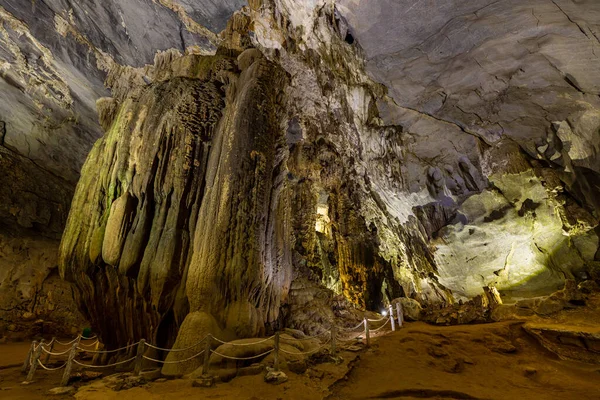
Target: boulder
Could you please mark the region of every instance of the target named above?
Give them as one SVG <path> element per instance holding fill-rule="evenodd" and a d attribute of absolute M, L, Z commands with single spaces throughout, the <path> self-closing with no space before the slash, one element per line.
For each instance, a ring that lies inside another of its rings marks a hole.
<path fill-rule="evenodd" d="M 221 330 L 213 316 L 207 313 L 201 312 L 194 312 L 187 315 L 180 329 L 176 340 L 172 348 L 185 348 L 199 342 L 209 334 L 212 334 L 217 337 L 221 337 Z M 165 364 L 162 368 L 162 374 L 168 377 L 177 377 L 193 371 L 203 364 L 203 354 L 191 360 L 180 363 L 172 364 Z M 174 361 L 186 359 L 202 351 L 204 347 L 203 343 L 197 345 L 198 346 L 186 351 L 176 352 L 170 352 L 166 358 L 166 361 Z"/>
<path fill-rule="evenodd" d="M 421 315 L 422 307 L 420 303 L 416 300 L 409 298 L 404 297 L 400 297 L 392 301 L 394 312 L 396 312 L 396 305 L 398 302 L 401 304 L 404 320 L 411 321 L 417 321 L 421 319 Z"/>

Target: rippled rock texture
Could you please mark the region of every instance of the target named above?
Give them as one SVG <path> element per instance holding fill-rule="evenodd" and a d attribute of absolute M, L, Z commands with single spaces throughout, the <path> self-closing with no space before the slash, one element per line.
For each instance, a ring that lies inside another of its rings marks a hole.
<path fill-rule="evenodd" d="M 22 322 L 20 314 L 29 312 L 67 326 L 82 322 L 72 300 L 70 284 L 46 281 L 49 277 L 57 275 L 57 256 L 59 241 L 82 165 L 93 144 L 103 133 L 96 110 L 96 100 L 103 96 L 123 97 L 130 81 L 143 82 L 146 64 L 153 64 L 157 51 L 169 53 L 210 53 L 215 51 L 218 40 L 216 33 L 224 28 L 232 12 L 243 4 L 240 0 L 183 2 L 139 0 L 125 2 L 107 1 L 80 2 L 52 0 L 29 2 L 2 0 L 0 6 L 0 198 L 0 316 L 7 324 Z M 57 312 L 46 312 L 46 308 L 61 304 L 72 313 L 73 319 L 59 317 Z M 51 302 L 44 293 L 55 289 L 66 296 Z"/>
<path fill-rule="evenodd" d="M 560 287 L 565 277 L 586 278 L 599 258 L 598 247 L 600 136 L 599 68 L 600 6 L 597 1 L 539 0 L 526 2 L 481 0 L 475 1 L 449 1 L 432 6 L 429 2 L 341 0 L 340 12 L 348 21 L 350 32 L 366 52 L 368 73 L 388 88 L 389 99 L 380 101 L 381 115 L 385 122 L 403 125 L 407 139 L 404 145 L 402 203 L 411 203 L 433 247 L 440 280 L 458 296 L 472 296 L 481 293 L 481 286 L 494 285 L 508 296 L 518 297 L 549 293 Z M 415 194 L 425 194 L 416 204 L 413 200 Z"/>
<path fill-rule="evenodd" d="M 116 345 L 144 337 L 161 345 L 183 347 L 195 343 L 208 332 L 228 339 L 255 336 L 289 324 L 317 331 L 336 318 L 356 318 L 345 300 L 330 303 L 336 292 L 362 308 L 379 309 L 386 295 L 393 299 L 407 293 L 419 295 L 421 300 L 447 301 L 451 293 L 435 281 L 435 267 L 422 235 L 388 219 L 381 200 L 372 188 L 360 154 L 373 136 L 388 135 L 393 139 L 401 134 L 401 128 L 378 126 L 374 92 L 382 89 L 365 77 L 356 49 L 342 39 L 332 6 L 305 9 L 316 18 L 312 33 L 283 29 L 287 21 L 278 12 L 281 3 L 259 8 L 256 4 L 235 15 L 223 35 L 225 39 L 215 56 L 183 56 L 155 66 L 149 85 L 133 86 L 127 99 L 103 99 L 99 105 L 107 134 L 95 144 L 82 171 L 61 246 L 61 273 L 78 286 L 85 311 L 107 345 Z M 310 35 L 314 49 L 298 50 Z M 382 242 L 383 234 L 402 248 Z M 257 32 L 253 37 L 247 33 L 253 25 Z M 279 27 L 262 32 L 260 26 Z M 309 325 L 305 314 L 313 315 Z"/>

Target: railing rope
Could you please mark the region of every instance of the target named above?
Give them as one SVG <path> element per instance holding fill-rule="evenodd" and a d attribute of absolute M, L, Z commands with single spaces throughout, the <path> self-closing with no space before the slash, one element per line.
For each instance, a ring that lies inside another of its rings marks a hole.
<path fill-rule="evenodd" d="M 280 357 L 281 353 L 293 355 L 305 355 L 314 353 L 324 348 L 329 347 L 332 358 L 337 361 L 338 343 L 351 342 L 364 334 L 366 348 L 370 346 L 371 333 L 381 330 L 390 322 L 392 331 L 396 330 L 396 325 L 393 313 L 393 305 L 388 305 L 389 315 L 379 319 L 370 319 L 365 315 L 360 323 L 352 328 L 338 328 L 332 323 L 329 330 L 313 337 L 293 338 L 285 338 L 285 340 L 302 341 L 312 340 L 329 333 L 328 341 L 309 351 L 288 351 L 281 347 L 281 332 L 276 332 L 273 336 L 250 343 L 240 343 L 226 342 L 216 338 L 211 334 L 206 335 L 202 340 L 188 347 L 177 349 L 173 348 L 169 349 L 159 347 L 147 342 L 143 338 L 138 342 L 114 350 L 98 350 L 99 343 L 96 337 L 87 339 L 96 339 L 96 342 L 89 344 L 83 344 L 81 335 L 66 343 L 62 343 L 54 338 L 48 343 L 34 341 L 32 342 L 21 370 L 25 373 L 29 369 L 26 381 L 31 382 L 38 366 L 49 371 L 64 370 L 60 386 L 68 386 L 73 364 L 86 368 L 108 368 L 128 363 L 133 362 L 133 374 L 137 376 L 141 375 L 144 360 L 165 364 L 174 364 L 186 362 L 199 357 L 204 353 L 203 368 L 203 375 L 209 376 L 210 360 L 210 355 L 215 354 L 226 359 L 237 360 L 250 360 L 260 358 L 273 352 L 273 363 L 274 371 L 280 371 Z M 78 351 L 100 354 L 107 354 L 129 349 L 137 345 L 136 354 L 129 359 L 106 365 L 95 365 L 95 360 L 90 364 L 83 363 L 77 360 Z M 260 354 L 247 357 L 236 357 L 227 355 L 211 349 L 213 338 L 219 345 L 244 346 L 251 346 L 264 343 L 273 340 L 273 347 Z M 147 349 L 150 348 L 161 351 L 174 352 L 188 351 L 196 347 L 204 342 L 204 349 L 190 357 L 181 360 L 169 361 L 152 358 L 145 355 Z M 50 367 L 46 366 L 51 356 L 61 356 L 68 353 L 68 359 L 64 364 L 58 367 Z M 401 304 L 397 303 L 396 310 L 398 318 L 398 327 L 402 326 L 403 318 Z M 53 352 L 55 343 L 62 345 L 72 345 L 65 352 Z M 363 331 L 353 332 L 358 334 L 352 338 L 345 338 L 345 336 L 364 325 Z M 379 322 L 385 320 L 382 325 L 374 329 L 369 326 L 369 322 Z M 96 343 L 96 350 L 89 350 L 86 348 L 92 346 Z M 42 352 L 46 354 L 45 361 L 41 360 Z M 337 338 L 341 332 L 344 338 Z"/>

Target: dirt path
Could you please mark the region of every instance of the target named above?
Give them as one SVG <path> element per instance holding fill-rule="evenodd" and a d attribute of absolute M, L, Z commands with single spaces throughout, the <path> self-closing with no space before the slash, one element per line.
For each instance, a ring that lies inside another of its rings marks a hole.
<path fill-rule="evenodd" d="M 507 322 L 493 324 L 444 327 L 436 327 L 420 323 L 409 323 L 400 331 L 374 339 L 371 350 L 361 353 L 354 362 L 355 353 L 344 353 L 346 361 L 343 365 L 319 364 L 300 376 L 288 371 L 289 381 L 279 386 L 264 383 L 262 375 L 239 377 L 228 383 L 219 383 L 213 388 L 192 388 L 192 381 L 183 379 L 151 383 L 131 389 L 116 392 L 108 388 L 99 380 L 80 388 L 74 398 L 84 400 L 164 400 L 192 398 L 259 400 L 313 400 L 326 398 L 331 400 L 378 399 L 477 399 L 500 400 L 510 399 L 529 400 L 600 400 L 600 366 L 563 361 L 544 349 L 521 329 L 521 323 Z M 46 399 L 48 390 L 58 385 L 60 374 L 43 371 L 36 372 L 36 383 L 26 386 L 18 384 L 24 379 L 17 368 L 0 369 L 0 389 L 0 399 L 23 400 Z M 3 363 L 21 363 L 28 349 L 26 344 L 0 345 L 0 354 Z"/>
<path fill-rule="evenodd" d="M 436 327 L 420 323 L 409 324 L 402 330 L 379 339 L 373 349 L 365 353 L 346 381 L 336 386 L 330 399 L 363 399 L 378 398 L 401 399 L 425 398 L 444 399 L 485 399 L 554 400 L 559 399 L 600 400 L 600 366 L 563 361 L 545 350 L 534 340 L 524 333 L 519 323 L 506 323 L 445 327 Z"/>

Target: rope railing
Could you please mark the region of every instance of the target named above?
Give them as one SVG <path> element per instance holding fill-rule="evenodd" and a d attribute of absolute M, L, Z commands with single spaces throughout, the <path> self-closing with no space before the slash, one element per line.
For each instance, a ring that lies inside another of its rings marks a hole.
<path fill-rule="evenodd" d="M 244 361 L 255 359 L 265 356 L 276 350 L 273 348 L 261 354 L 253 356 L 245 357 L 237 357 L 225 355 L 215 350 L 211 350 L 211 353 L 215 354 L 224 358 L 227 359 L 235 360 Z"/>
<path fill-rule="evenodd" d="M 313 340 L 321 337 L 327 334 L 331 334 L 330 333 L 329 329 L 328 331 L 325 331 L 317 335 L 300 338 L 296 338 L 292 336 L 288 337 L 285 338 L 286 341 L 296 341 L 300 342 L 304 341 Z"/>
<path fill-rule="evenodd" d="M 333 339 L 329 339 L 329 340 L 320 346 L 319 346 L 315 349 L 307 351 L 301 352 L 302 351 L 292 352 L 288 351 L 282 348 L 279 349 L 281 352 L 292 355 L 302 355 L 313 354 L 325 348 L 332 340 Z"/>
<path fill-rule="evenodd" d="M 359 328 L 364 325 L 364 320 L 357 325 L 351 328 L 343 328 L 340 330 L 347 332 L 353 331 Z"/>
<path fill-rule="evenodd" d="M 74 343 L 80 339 L 82 337 L 79 335 L 74 339 L 69 342 L 64 343 L 57 340 L 53 340 L 58 344 L 64 346 L 68 346 Z"/>
<path fill-rule="evenodd" d="M 147 343 L 145 344 L 149 347 L 160 351 L 175 352 L 180 352 L 189 350 L 203 343 L 206 339 L 206 337 L 194 344 L 184 348 L 180 348 L 176 349 L 172 348 L 171 349 L 163 348 Z"/>
<path fill-rule="evenodd" d="M 133 357 L 129 359 L 117 362 L 112 363 L 107 365 L 98 365 L 88 364 L 82 363 L 75 359 L 71 360 L 74 361 L 72 362 L 83 367 L 90 368 L 107 368 L 116 366 L 128 363 L 136 359 L 135 355 L 134 357 Z"/>
<path fill-rule="evenodd" d="M 264 343 L 268 341 L 273 339 L 276 336 L 272 336 L 256 342 L 248 343 L 240 343 L 226 342 L 221 340 L 217 338 L 212 335 L 207 335 L 211 338 L 217 342 L 221 344 L 226 344 L 234 346 L 249 346 Z"/>
<path fill-rule="evenodd" d="M 92 347 L 99 343 L 99 341 L 97 338 L 94 342 L 90 343 L 85 343 L 79 342 L 79 346 Z"/>
<path fill-rule="evenodd" d="M 72 350 L 68 349 L 63 352 L 54 352 L 50 351 L 43 347 L 42 346 L 42 350 L 45 354 L 53 356 L 61 356 L 67 354 Z"/>
<path fill-rule="evenodd" d="M 388 318 L 385 322 L 384 324 L 379 327 L 375 329 L 371 329 L 371 332 L 376 332 L 380 330 L 385 327 L 388 323 L 390 323 L 391 318 Z"/>
<path fill-rule="evenodd" d="M 39 366 L 40 366 L 45 370 L 50 371 L 54 371 L 59 370 L 66 367 L 67 363 L 66 361 L 63 365 L 62 365 L 58 367 L 49 367 L 45 366 L 39 359 L 37 361 Z"/>
<path fill-rule="evenodd" d="M 117 352 L 131 348 L 138 345 L 140 343 L 139 341 L 135 343 L 130 345 L 115 349 L 107 350 L 90 350 L 80 347 L 80 345 L 76 348 L 79 350 L 89 353 L 100 354 Z"/>
<path fill-rule="evenodd" d="M 277 332 L 272 336 L 259 340 L 247 343 L 226 342 L 210 334 L 206 335 L 203 339 L 189 346 L 181 348 L 163 348 L 147 342 L 143 339 L 135 343 L 115 349 L 107 350 L 92 350 L 88 348 L 100 344 L 97 336 L 86 338 L 80 335 L 68 342 L 61 342 L 53 338 L 50 342 L 38 341 L 32 342 L 22 369 L 24 373 L 29 369 L 26 381 L 31 382 L 35 371 L 38 366 L 47 371 L 55 371 L 65 369 L 61 385 L 66 386 L 69 382 L 72 366 L 77 365 L 83 368 L 109 368 L 134 362 L 134 375 L 140 375 L 143 361 L 145 360 L 161 364 L 175 364 L 187 362 L 204 355 L 203 373 L 207 373 L 210 365 L 210 355 L 214 354 L 225 359 L 240 361 L 247 361 L 261 358 L 273 353 L 275 370 L 279 369 L 279 354 L 298 355 L 307 355 L 315 353 L 330 345 L 330 355 L 336 360 L 336 342 L 347 343 L 364 338 L 366 346 L 370 345 L 370 334 L 382 330 L 391 323 L 391 331 L 396 331 L 396 321 L 394 317 L 392 305 L 390 305 L 388 314 L 379 319 L 370 319 L 365 316 L 359 324 L 350 328 L 337 328 L 334 324 L 327 330 L 317 335 L 299 338 L 290 335 L 283 338 L 284 342 L 289 341 L 295 341 L 300 342 L 317 339 L 329 334 L 330 338 L 324 343 L 311 350 L 303 351 L 291 351 L 280 347 L 280 334 L 286 332 Z M 76 359 L 78 352 L 96 354 L 110 354 L 130 349 L 137 346 L 137 354 L 130 358 L 105 365 L 88 364 Z M 240 357 L 224 354 L 211 347 L 213 340 L 220 345 L 228 345 L 234 347 L 254 346 L 272 341 L 274 346 L 260 354 L 244 357 Z M 189 357 L 178 360 L 162 360 L 145 355 L 146 350 L 151 349 L 173 353 L 189 351 L 204 343 L 204 349 Z M 59 357 L 68 355 L 68 360 L 61 365 L 56 367 L 48 367 L 49 357 Z M 398 327 L 402 327 L 403 319 L 401 304 L 397 302 L 396 306 Z M 52 351 L 55 344 L 71 347 L 64 351 Z M 386 321 L 377 328 L 371 329 L 370 323 Z M 43 363 L 40 358 L 43 353 L 47 357 Z M 82 340 L 96 340 L 91 343 L 82 343 Z M 353 333 L 357 334 L 350 337 L 344 337 Z M 362 327 L 361 331 L 355 331 Z"/>
<path fill-rule="evenodd" d="M 182 360 L 169 361 L 165 360 L 160 360 L 149 357 L 144 355 L 143 358 L 147 360 L 163 364 L 176 364 L 186 362 L 198 357 L 199 356 L 205 353 L 205 350 L 202 350 L 202 351 L 192 356 Z"/>

